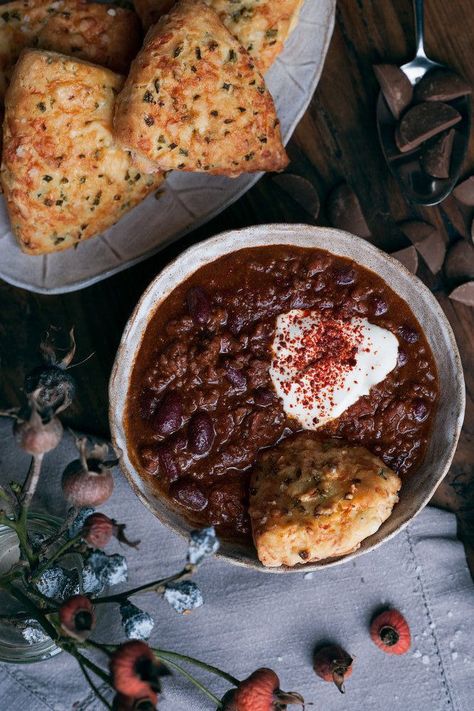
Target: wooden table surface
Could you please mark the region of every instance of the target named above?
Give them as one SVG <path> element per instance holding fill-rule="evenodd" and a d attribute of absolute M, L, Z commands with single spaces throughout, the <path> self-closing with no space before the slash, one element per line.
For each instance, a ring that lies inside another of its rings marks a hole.
<path fill-rule="evenodd" d="M 289 145 L 291 161 L 288 172 L 305 176 L 316 188 L 323 203 L 330 189 L 339 182 L 346 180 L 358 195 L 376 245 L 391 252 L 408 244 L 396 224 L 403 220 L 421 218 L 439 227 L 450 241 L 460 238 L 453 224 L 459 225 L 455 202 L 450 198 L 439 208 L 418 208 L 408 204 L 388 172 L 378 146 L 375 123 L 376 82 L 371 68 L 373 63 L 387 61 L 402 64 L 415 52 L 411 0 L 339 0 L 335 30 L 320 83 L 309 108 Z M 80 292 L 57 296 L 35 295 L 0 282 L 0 409 L 18 405 L 22 397 L 21 389 L 25 373 L 38 362 L 38 346 L 41 336 L 50 325 L 68 330 L 74 325 L 78 346 L 78 361 L 92 356 L 73 371 L 78 383 L 78 397 L 63 419 L 73 428 L 104 436 L 108 436 L 107 383 L 123 328 L 139 296 L 150 281 L 171 258 L 187 246 L 225 229 L 271 222 L 316 222 L 267 175 L 238 202 L 212 221 L 176 244 L 141 264 Z M 474 571 L 474 471 L 474 309 L 450 301 L 444 292 L 441 278 L 433 278 L 422 264 L 419 274 L 435 292 L 454 329 L 464 362 L 467 391 L 467 411 L 463 433 L 452 470 L 436 495 L 434 502 L 457 511 L 461 533 Z M 427 0 L 426 5 L 427 54 L 465 75 L 474 86 L 474 54 L 472 50 L 472 27 L 474 23 L 474 3 L 470 0 Z M 464 173 L 474 172 L 474 139 L 471 135 L 470 152 Z M 328 224 L 323 209 L 316 224 Z"/>

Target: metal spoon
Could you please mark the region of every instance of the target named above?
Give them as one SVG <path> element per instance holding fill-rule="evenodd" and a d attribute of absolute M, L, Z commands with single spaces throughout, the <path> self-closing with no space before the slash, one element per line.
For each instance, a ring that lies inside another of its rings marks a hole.
<path fill-rule="evenodd" d="M 384 156 L 391 171 L 400 184 L 408 199 L 413 203 L 430 206 L 438 204 L 450 194 L 458 181 L 468 146 L 471 123 L 471 109 L 470 96 L 468 95 L 449 102 L 461 115 L 462 119 L 456 126 L 450 169 L 450 177 L 446 179 L 433 178 L 421 169 L 419 158 L 421 150 L 419 149 L 404 155 L 399 153 L 395 143 L 395 130 L 397 122 L 390 111 L 381 91 L 377 103 L 377 123 L 379 138 Z M 415 58 L 401 67 L 412 85 L 417 84 L 423 76 L 433 69 L 448 69 L 443 65 L 428 58 L 424 48 L 424 0 L 413 0 L 417 48 Z"/>

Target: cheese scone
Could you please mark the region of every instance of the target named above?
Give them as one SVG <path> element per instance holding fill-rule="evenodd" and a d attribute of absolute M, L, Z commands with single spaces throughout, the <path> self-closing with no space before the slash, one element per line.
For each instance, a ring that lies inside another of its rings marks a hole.
<path fill-rule="evenodd" d="M 133 63 L 124 87 L 117 100 L 115 119 L 115 133 L 121 145 L 153 163 L 160 170 L 167 171 L 172 169 L 225 175 L 234 177 L 246 172 L 282 170 L 288 163 L 272 98 L 252 59 L 223 25 L 214 11 L 198 0 L 182 0 L 173 10 L 150 29 L 142 49 Z"/>
<path fill-rule="evenodd" d="M 297 23 L 300 9 L 305 0 L 203 0 L 217 12 L 222 21 L 230 31 L 253 57 L 262 74 L 267 71 L 283 48 L 285 42 Z M 161 15 L 169 11 L 176 0 L 135 0 L 135 6 L 146 30 L 158 20 Z"/>
<path fill-rule="evenodd" d="M 36 46 L 69 54 L 106 66 L 118 72 L 126 72 L 141 43 L 141 36 L 138 18 L 133 11 L 97 3 L 89 4 L 82 0 L 14 0 L 0 7 L 0 101 L 4 97 L 12 71 L 23 48 Z"/>
<path fill-rule="evenodd" d="M 13 231 L 23 251 L 35 255 L 66 249 L 110 227 L 127 211 L 148 195 L 162 180 L 161 176 L 142 175 L 133 167 L 130 154 L 117 145 L 111 131 L 115 98 L 123 84 L 123 78 L 107 69 L 55 53 L 37 50 L 25 50 L 19 60 L 7 92 L 4 128 L 4 145 L 1 179 Z"/>
<path fill-rule="evenodd" d="M 381 524 L 389 517 L 396 502 L 401 484 L 399 477 L 378 458 L 363 447 L 351 445 L 341 440 L 325 438 L 313 432 L 301 432 L 285 440 L 274 448 L 263 451 L 253 471 L 250 486 L 250 515 L 254 540 L 260 561 L 267 567 L 291 566 L 342 556 L 357 549 L 363 540 L 377 531 Z"/>

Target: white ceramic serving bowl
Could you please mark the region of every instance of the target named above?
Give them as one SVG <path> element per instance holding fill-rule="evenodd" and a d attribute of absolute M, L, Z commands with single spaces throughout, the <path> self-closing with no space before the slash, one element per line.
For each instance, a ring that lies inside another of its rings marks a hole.
<path fill-rule="evenodd" d="M 181 535 L 187 536 L 191 527 L 169 503 L 155 493 L 135 469 L 130 459 L 124 427 L 124 415 L 131 375 L 144 333 L 155 310 L 174 288 L 202 266 L 226 254 L 242 248 L 279 244 L 326 249 L 334 254 L 349 258 L 378 274 L 398 294 L 406 301 L 423 329 L 437 364 L 440 384 L 440 395 L 432 433 L 424 462 L 418 471 L 405 482 L 400 493 L 400 499 L 391 516 L 375 534 L 364 540 L 357 551 L 340 558 L 302 566 L 295 570 L 314 571 L 345 562 L 372 550 L 399 532 L 428 502 L 448 470 L 455 451 L 463 420 L 465 405 L 464 381 L 460 357 L 452 330 L 437 301 L 427 287 L 396 260 L 367 242 L 347 232 L 314 226 L 277 224 L 257 226 L 223 233 L 189 248 L 163 270 L 147 288 L 136 307 L 124 331 L 110 380 L 110 421 L 113 443 L 123 451 L 121 465 L 125 475 L 136 494 L 161 522 Z M 280 568 L 266 569 L 260 564 L 253 547 L 222 541 L 220 555 L 232 563 L 271 572 L 291 572 L 295 569 Z"/>

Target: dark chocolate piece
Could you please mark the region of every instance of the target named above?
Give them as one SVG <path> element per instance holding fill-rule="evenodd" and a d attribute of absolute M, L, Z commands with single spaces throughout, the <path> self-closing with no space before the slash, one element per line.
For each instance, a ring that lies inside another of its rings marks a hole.
<path fill-rule="evenodd" d="M 315 188 L 311 182 L 303 177 L 298 175 L 284 173 L 273 177 L 273 181 L 307 212 L 316 220 L 320 210 L 320 202 L 318 194 Z"/>
<path fill-rule="evenodd" d="M 474 306 L 474 281 L 470 281 L 457 287 L 449 294 L 449 298 L 464 304 L 468 306 Z"/>
<path fill-rule="evenodd" d="M 377 79 L 384 97 L 391 112 L 396 119 L 400 119 L 401 115 L 411 102 L 413 98 L 413 88 L 407 76 L 398 66 L 389 64 L 380 64 L 373 67 Z"/>
<path fill-rule="evenodd" d="M 474 247 L 464 240 L 460 240 L 451 247 L 448 252 L 445 263 L 445 273 L 448 280 L 454 285 L 458 285 L 468 280 L 474 280 Z"/>
<path fill-rule="evenodd" d="M 416 274 L 418 267 L 419 261 L 417 252 L 414 246 L 409 247 L 405 248 L 391 254 L 391 256 L 395 258 L 412 273 Z"/>
<path fill-rule="evenodd" d="M 452 152 L 453 148 L 455 133 L 455 129 L 451 129 L 449 132 L 438 138 L 424 149 L 421 156 L 421 165 L 426 172 L 433 177 L 441 179 L 445 179 L 449 178 Z"/>
<path fill-rule="evenodd" d="M 404 153 L 415 148 L 433 136 L 445 130 L 450 128 L 461 120 L 461 114 L 450 105 L 439 102 L 424 102 L 413 107 L 407 111 L 399 125 L 396 134 L 396 142 L 400 151 Z"/>
<path fill-rule="evenodd" d="M 407 221 L 400 224 L 400 228 L 416 248 L 423 258 L 431 272 L 435 274 L 441 270 L 444 260 L 446 252 L 446 246 L 443 238 L 436 228 L 428 223 L 421 221 Z"/>
<path fill-rule="evenodd" d="M 344 182 L 334 188 L 327 199 L 327 208 L 331 226 L 351 232 L 361 237 L 366 238 L 370 237 L 371 233 L 364 216 L 358 198 L 349 185 Z"/>
<path fill-rule="evenodd" d="M 470 176 L 470 177 L 458 184 L 453 191 L 455 198 L 464 205 L 470 206 L 474 206 L 474 176 Z"/>
<path fill-rule="evenodd" d="M 434 69 L 426 74 L 415 87 L 414 93 L 416 101 L 450 101 L 456 98 L 470 94 L 473 91 L 471 85 L 462 77 L 454 72 L 444 69 Z"/>

